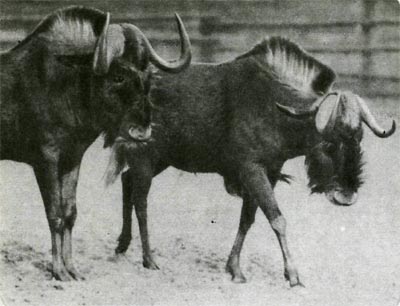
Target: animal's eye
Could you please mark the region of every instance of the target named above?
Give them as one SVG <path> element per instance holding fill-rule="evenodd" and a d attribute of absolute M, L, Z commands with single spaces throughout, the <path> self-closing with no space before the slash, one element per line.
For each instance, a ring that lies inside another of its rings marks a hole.
<path fill-rule="evenodd" d="M 122 75 L 117 75 L 113 77 L 113 82 L 116 83 L 120 84 L 120 83 L 124 82 L 125 79 L 124 78 Z"/>

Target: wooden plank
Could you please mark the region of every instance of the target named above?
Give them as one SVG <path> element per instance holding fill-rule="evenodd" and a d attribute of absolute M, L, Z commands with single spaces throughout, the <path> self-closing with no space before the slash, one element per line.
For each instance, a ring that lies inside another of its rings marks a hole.
<path fill-rule="evenodd" d="M 400 77 L 400 53 L 377 53 L 371 55 L 371 74 L 381 76 L 393 76 Z"/>
<path fill-rule="evenodd" d="M 263 29 L 252 31 L 241 30 L 231 33 L 216 34 L 211 36 L 219 38 L 223 47 L 226 48 L 236 49 L 240 52 L 244 52 L 248 50 L 265 37 L 268 36 L 282 36 L 290 39 L 297 43 L 303 48 L 307 50 L 312 49 L 326 49 L 351 48 L 355 49 L 362 48 L 362 41 L 359 29 L 355 28 L 349 28 L 345 30 L 334 27 L 324 30 L 315 29 L 312 31 L 306 31 L 293 27 L 289 29 Z"/>
<path fill-rule="evenodd" d="M 15 16 L 19 17 L 30 16 L 39 16 L 43 17 L 57 9 L 72 5 L 81 5 L 83 4 L 88 7 L 94 7 L 101 10 L 110 12 L 112 16 L 121 12 L 131 18 L 139 18 L 148 15 L 169 15 L 173 16 L 174 11 L 184 15 L 199 15 L 198 5 L 189 6 L 183 1 L 177 1 L 169 2 L 167 6 L 164 2 L 156 1 L 143 1 L 139 2 L 135 1 L 123 1 L 119 0 L 111 1 L 97 1 L 93 0 L 85 1 L 70 0 L 72 1 L 38 1 L 34 2 L 28 1 L 20 1 L 2 2 L 1 7 L 0 18 L 2 19 L 7 16 Z"/>
<path fill-rule="evenodd" d="M 314 0 L 306 0 L 302 1 L 300 6 L 298 1 L 186 1 L 182 0 L 178 1 L 168 1 L 168 5 L 165 5 L 165 1 L 125 1 L 117 0 L 113 1 L 109 0 L 95 1 L 96 0 L 82 1 L 73 0 L 69 1 L 3 1 L 0 16 L 7 16 L 17 14 L 21 16 L 33 14 L 43 16 L 58 8 L 71 5 L 81 5 L 90 6 L 109 11 L 112 13 L 121 12 L 129 12 L 132 16 L 137 17 L 148 14 L 171 13 L 175 11 L 182 13 L 191 13 L 200 16 L 206 15 L 213 11 L 225 21 L 246 21 L 251 20 L 255 22 L 288 23 L 293 22 L 293 15 L 298 22 L 306 23 L 327 22 L 345 22 L 358 20 L 362 9 L 361 0 L 352 1 L 342 0 L 336 0 L 335 2 L 321 1 L 317 6 Z"/>
<path fill-rule="evenodd" d="M 366 81 L 361 77 L 356 77 L 350 76 L 340 75 L 335 85 L 335 88 L 343 90 L 350 90 L 362 96 L 373 97 L 384 97 L 382 96 L 391 97 L 400 97 L 400 91 L 399 80 L 391 80 L 384 78 L 369 78 L 366 86 L 365 87 Z"/>
<path fill-rule="evenodd" d="M 400 27 L 400 20 L 363 21 L 353 21 L 313 22 L 303 22 L 296 19 L 289 22 L 258 22 L 253 20 L 241 22 L 239 21 L 225 21 L 215 17 L 211 17 L 209 18 L 203 18 L 203 23 L 201 26 L 201 30 L 203 34 L 207 35 L 218 32 L 219 33 L 231 33 L 239 30 L 254 31 L 284 31 L 292 29 L 305 32 L 314 31 L 325 31 L 329 32 L 333 29 L 337 29 L 341 31 L 352 31 L 352 28 L 361 27 L 373 28 L 382 26 L 395 27 Z"/>
<path fill-rule="evenodd" d="M 302 1 L 278 1 L 273 5 L 268 6 L 248 3 L 245 8 L 238 9 L 236 2 L 229 3 L 219 15 L 224 21 L 233 21 L 237 22 L 250 20 L 256 23 L 262 22 L 281 23 L 292 23 L 294 19 L 302 23 L 331 22 L 341 22 L 358 20 L 362 10 L 362 0 L 349 1 L 345 0 L 327 1 L 319 1 L 317 5 L 316 0 L 304 0 Z"/>
<path fill-rule="evenodd" d="M 375 0 L 374 3 L 374 8 L 373 19 L 376 20 L 394 20 L 398 21 L 399 20 L 400 12 L 400 6 L 398 1 L 396 0 Z"/>
<path fill-rule="evenodd" d="M 382 25 L 378 27 L 374 27 L 371 31 L 370 36 L 371 34 L 370 46 L 377 47 L 381 46 L 390 47 L 399 47 L 400 45 L 400 26 L 392 26 Z"/>

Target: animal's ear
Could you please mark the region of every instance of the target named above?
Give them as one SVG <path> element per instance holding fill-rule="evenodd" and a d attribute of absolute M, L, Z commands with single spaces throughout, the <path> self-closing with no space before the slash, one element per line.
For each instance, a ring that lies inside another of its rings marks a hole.
<path fill-rule="evenodd" d="M 339 102 L 340 98 L 340 93 L 327 96 L 323 102 L 319 107 L 318 111 L 315 118 L 316 127 L 319 133 L 321 134 L 334 126 Z"/>
<path fill-rule="evenodd" d="M 57 56 L 57 61 L 63 65 L 68 67 L 77 69 L 78 68 L 90 68 L 92 64 L 93 55 L 91 54 L 81 54 L 77 55 L 61 55 Z"/>

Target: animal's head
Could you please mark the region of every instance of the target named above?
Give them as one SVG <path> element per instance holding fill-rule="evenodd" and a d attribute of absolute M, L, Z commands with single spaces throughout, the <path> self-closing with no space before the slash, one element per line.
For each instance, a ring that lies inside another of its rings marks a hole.
<path fill-rule="evenodd" d="M 350 92 L 332 92 L 332 88 L 336 75 L 332 69 L 309 54 L 296 44 L 287 39 L 280 37 L 268 37 L 251 50 L 238 58 L 253 58 L 255 62 L 268 77 L 267 82 L 270 82 L 276 104 L 281 111 L 288 115 L 314 124 L 314 128 L 310 132 L 307 143 L 311 147 L 306 154 L 306 163 L 309 179 L 309 186 L 313 192 L 324 193 L 330 201 L 336 204 L 350 205 L 356 202 L 358 189 L 362 183 L 361 175 L 362 169 L 362 154 L 360 144 L 363 134 L 362 123 L 366 124 L 378 137 L 388 137 L 395 132 L 395 122 L 390 130 L 386 131 L 379 126 L 366 104 L 360 97 Z M 297 110 L 311 103 L 311 108 L 304 111 Z"/>
<path fill-rule="evenodd" d="M 19 48 L 31 40 L 41 41 L 52 56 L 57 59 L 54 66 L 69 71 L 78 68 L 82 90 L 87 96 L 87 110 L 91 116 L 92 124 L 105 133 L 106 146 L 113 144 L 115 140 L 143 142 L 149 139 L 151 134 L 151 105 L 148 97 L 151 83 L 151 70 L 150 63 L 154 64 L 159 69 L 174 73 L 182 70 L 190 64 L 191 54 L 189 38 L 178 15 L 176 16 L 181 42 L 181 55 L 179 59 L 170 63 L 158 56 L 145 36 L 137 27 L 129 24 L 110 24 L 110 14 L 94 9 L 76 6 L 57 11 L 43 20 L 31 35 L 15 48 Z"/>
<path fill-rule="evenodd" d="M 130 24 L 109 24 L 109 13 L 107 19 L 96 45 L 93 62 L 94 82 L 92 89 L 92 95 L 96 101 L 102 101 L 103 112 L 107 116 L 100 119 L 112 142 L 116 135 L 118 140 L 123 141 L 130 138 L 140 142 L 149 140 L 151 133 L 151 104 L 149 98 L 152 72 L 148 63 L 154 64 L 158 68 L 167 72 L 176 73 L 184 69 L 190 64 L 191 58 L 190 44 L 188 36 L 178 14 L 176 18 L 182 43 L 182 54 L 179 60 L 173 63 L 169 63 L 158 56 L 145 36 L 138 28 Z M 119 131 L 115 130 L 120 122 Z"/>
<path fill-rule="evenodd" d="M 324 193 L 332 203 L 342 205 L 350 205 L 356 203 L 358 190 L 362 182 L 361 176 L 362 170 L 362 153 L 360 145 L 363 136 L 362 123 L 366 124 L 376 136 L 383 138 L 391 136 L 395 131 L 396 126 L 394 120 L 390 131 L 384 130 L 377 122 L 363 99 L 351 92 L 331 92 L 320 98 L 307 111 L 299 111 L 294 108 L 277 104 L 278 108 L 289 115 L 298 118 L 314 118 L 315 127 L 319 135 L 317 142 L 306 155 L 306 164 L 308 169 L 309 183 L 312 192 Z"/>

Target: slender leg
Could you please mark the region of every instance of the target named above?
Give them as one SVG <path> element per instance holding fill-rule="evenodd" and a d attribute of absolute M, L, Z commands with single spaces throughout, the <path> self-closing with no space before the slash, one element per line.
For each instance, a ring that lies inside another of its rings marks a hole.
<path fill-rule="evenodd" d="M 53 276 L 58 280 L 65 281 L 73 280 L 71 276 L 66 270 L 62 256 L 63 233 L 64 225 L 64 220 L 61 205 L 61 197 L 60 186 L 58 178 L 58 163 L 54 161 L 40 160 L 34 167 L 35 174 L 43 200 L 51 233 L 52 249 Z"/>
<path fill-rule="evenodd" d="M 158 270 L 159 268 L 153 259 L 151 252 L 148 233 L 147 220 L 147 193 L 138 197 L 135 206 L 135 210 L 139 225 L 140 235 L 142 244 L 143 260 L 143 267 L 154 270 Z"/>
<path fill-rule="evenodd" d="M 298 273 L 288 248 L 286 236 L 286 221 L 280 211 L 276 200 L 274 196 L 273 187 L 266 175 L 263 168 L 256 164 L 249 164 L 242 170 L 241 180 L 246 190 L 261 209 L 267 218 L 278 239 L 283 256 L 284 264 L 284 276 L 289 282 L 291 286 L 302 285 L 299 279 Z"/>
<path fill-rule="evenodd" d="M 142 244 L 143 260 L 144 267 L 155 270 L 159 269 L 152 257 L 149 240 L 147 221 L 147 198 L 153 176 L 157 175 L 167 167 L 158 163 L 153 170 L 150 159 L 142 158 L 139 160 L 130 160 L 130 169 L 122 175 L 123 201 L 123 222 L 122 231 L 119 239 L 119 243 L 116 249 L 116 253 L 124 253 L 128 247 L 131 240 L 132 212 L 133 206 L 135 207 L 135 211 L 138 221 L 141 240 Z"/>
<path fill-rule="evenodd" d="M 131 166 L 130 172 L 132 185 L 132 190 L 131 199 L 134 204 L 137 219 L 138 219 L 139 228 L 142 245 L 143 265 L 146 268 L 154 270 L 160 269 L 159 268 L 152 257 L 149 240 L 147 221 L 147 198 L 149 190 L 150 189 L 153 176 L 153 171 L 150 159 L 142 159 L 139 164 L 137 161 L 132 168 Z"/>
<path fill-rule="evenodd" d="M 79 280 L 83 280 L 84 278 L 76 269 L 73 264 L 72 257 L 72 230 L 77 216 L 76 201 L 76 191 L 80 166 L 79 164 L 70 171 L 62 176 L 61 180 L 62 188 L 62 196 L 63 212 L 65 223 L 63 234 L 62 247 L 64 264 L 66 269 L 74 279 Z"/>
<path fill-rule="evenodd" d="M 253 201 L 252 202 L 246 193 L 243 198 L 243 201 L 241 214 L 239 228 L 236 238 L 229 257 L 226 267 L 226 271 L 232 275 L 232 280 L 237 283 L 242 283 L 246 282 L 246 279 L 241 271 L 240 266 L 240 255 L 243 244 L 247 233 L 251 226 L 254 222 L 257 207 Z"/>
<path fill-rule="evenodd" d="M 132 219 L 133 201 L 131 200 L 132 190 L 133 184 L 132 183 L 131 176 L 128 170 L 122 174 L 121 178 L 122 182 L 123 202 L 123 225 L 121 233 L 118 240 L 118 245 L 115 251 L 117 254 L 126 252 L 129 246 L 132 237 L 131 233 L 132 229 L 131 230 L 132 224 Z"/>

